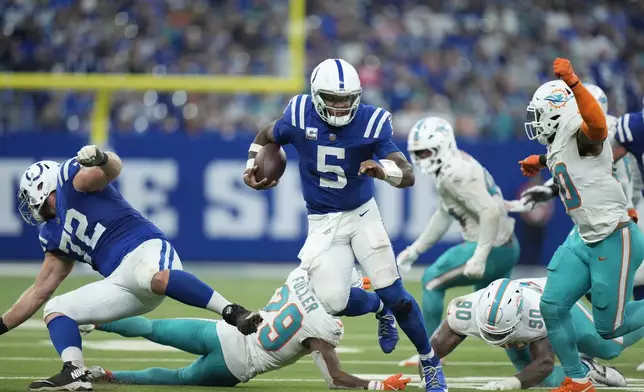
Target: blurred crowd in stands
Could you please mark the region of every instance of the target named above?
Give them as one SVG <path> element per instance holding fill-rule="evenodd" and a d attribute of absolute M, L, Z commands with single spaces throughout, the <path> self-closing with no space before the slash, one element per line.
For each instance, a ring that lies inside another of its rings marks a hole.
<path fill-rule="evenodd" d="M 409 127 L 421 116 L 433 113 L 449 117 L 462 137 L 504 140 L 524 137 L 525 108 L 535 87 L 552 77 L 551 62 L 557 56 L 569 57 L 582 80 L 600 85 L 607 93 L 612 114 L 641 110 L 644 85 L 644 2 L 623 0 L 308 0 L 307 5 L 307 59 L 305 79 L 316 64 L 328 57 L 341 57 L 356 65 L 363 83 L 363 102 L 385 107 L 393 113 L 396 134 L 404 138 Z M 0 5 L 0 72 L 18 71 L 177 74 L 258 75 L 286 76 L 290 71 L 287 43 L 288 0 L 1 0 Z M 253 132 L 272 119 L 280 117 L 289 97 L 283 95 L 207 94 L 182 91 L 168 93 L 119 91 L 113 95 L 111 110 L 113 132 L 220 132 L 233 138 L 239 132 Z M 89 129 L 93 92 L 53 91 L 24 92 L 0 89 L 0 133 L 35 130 L 85 132 Z"/>

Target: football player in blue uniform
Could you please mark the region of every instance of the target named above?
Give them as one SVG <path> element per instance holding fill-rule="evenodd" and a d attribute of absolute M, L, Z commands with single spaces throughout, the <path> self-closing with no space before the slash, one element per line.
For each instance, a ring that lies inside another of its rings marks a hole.
<path fill-rule="evenodd" d="M 43 264 L 34 283 L 0 319 L 0 335 L 18 326 L 34 315 L 45 302 L 44 317 L 53 344 L 64 363 L 62 371 L 50 378 L 33 382 L 28 389 L 35 391 L 54 391 L 59 390 L 82 391 L 91 390 L 92 386 L 87 377 L 89 372 L 83 363 L 81 340 L 78 325 L 104 323 L 149 312 L 157 307 L 168 296 L 185 304 L 210 310 L 223 315 L 225 320 L 247 334 L 254 332 L 261 319 L 258 313 L 249 312 L 239 305 L 232 304 L 192 274 L 183 271 L 179 256 L 160 230 L 128 204 L 111 183 L 121 172 L 122 162 L 116 154 L 103 151 L 95 146 L 84 146 L 76 156 L 60 165 L 52 161 L 40 161 L 30 166 L 22 176 L 18 195 L 20 214 L 27 223 L 40 226 L 39 240 L 45 254 Z M 73 268 L 74 261 L 88 263 L 105 278 L 51 299 L 52 295 Z"/>
<path fill-rule="evenodd" d="M 302 268 L 308 271 L 312 288 L 328 312 L 335 315 L 354 316 L 375 312 L 379 322 L 379 343 L 385 353 L 392 352 L 398 339 L 396 321 L 415 346 L 420 356 L 427 391 L 446 391 L 447 387 L 439 359 L 432 351 L 419 305 L 403 287 L 396 264 L 392 247 L 374 198 L 374 177 L 399 188 L 412 186 L 415 180 L 412 167 L 392 140 L 391 114 L 384 109 L 360 103 L 361 84 L 355 68 L 342 59 L 327 59 L 316 67 L 311 76 L 311 95 L 297 95 L 291 99 L 281 118 L 263 128 L 250 146 L 244 180 L 247 185 L 258 190 L 267 189 L 276 185 L 264 179 L 258 182 L 255 177 L 256 169 L 254 159 L 258 151 L 267 143 L 293 144 L 300 154 L 299 169 L 303 195 L 308 212 L 309 229 L 307 239 L 299 254 Z M 351 276 L 355 258 L 361 264 L 375 289 L 375 294 L 351 286 Z"/>

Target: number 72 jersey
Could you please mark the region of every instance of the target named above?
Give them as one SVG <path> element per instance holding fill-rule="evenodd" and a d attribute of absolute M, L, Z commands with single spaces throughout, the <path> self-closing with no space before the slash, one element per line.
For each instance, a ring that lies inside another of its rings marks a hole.
<path fill-rule="evenodd" d="M 545 278 L 537 279 L 520 279 L 519 281 L 523 287 L 523 304 L 521 308 L 522 315 L 516 333 L 511 340 L 507 343 L 507 347 L 520 348 L 532 342 L 547 336 L 546 328 L 539 310 L 539 305 L 542 289 L 545 285 Z M 480 332 L 476 321 L 477 307 L 480 295 L 483 293 L 484 289 L 456 298 L 449 303 L 447 314 L 447 321 L 451 330 L 461 335 L 481 338 Z"/>
<path fill-rule="evenodd" d="M 59 252 L 76 261 L 89 264 L 106 278 L 119 266 L 123 257 L 144 242 L 151 239 L 165 239 L 164 235 L 156 226 L 146 219 L 125 200 L 113 185 L 109 185 L 101 191 L 86 193 L 78 191 L 73 187 L 73 179 L 81 169 L 75 158 L 66 161 L 61 165 L 57 180 L 56 195 L 56 217 L 41 225 L 39 239 L 43 252 Z M 168 251 L 166 257 L 170 256 Z"/>

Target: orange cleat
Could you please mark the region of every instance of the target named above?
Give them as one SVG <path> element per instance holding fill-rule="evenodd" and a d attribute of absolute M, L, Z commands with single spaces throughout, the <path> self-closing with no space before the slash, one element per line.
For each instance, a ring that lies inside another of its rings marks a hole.
<path fill-rule="evenodd" d="M 593 382 L 589 379 L 584 383 L 580 383 L 574 382 L 570 377 L 565 377 L 563 383 L 557 388 L 552 390 L 552 392 L 596 392 Z"/>

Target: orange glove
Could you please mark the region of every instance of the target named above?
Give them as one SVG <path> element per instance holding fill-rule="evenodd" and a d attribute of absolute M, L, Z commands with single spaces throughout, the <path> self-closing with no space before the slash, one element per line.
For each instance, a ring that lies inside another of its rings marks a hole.
<path fill-rule="evenodd" d="M 560 58 L 556 58 L 553 63 L 553 70 L 556 77 L 564 81 L 568 86 L 573 87 L 579 82 L 579 78 L 574 72 L 572 65 L 568 59 Z"/>
<path fill-rule="evenodd" d="M 382 383 L 384 387 L 383 390 L 405 390 L 407 385 L 412 379 L 408 378 L 402 379 L 402 372 L 397 374 L 389 377 Z"/>
<path fill-rule="evenodd" d="M 363 289 L 366 290 L 370 290 L 372 287 L 372 285 L 369 277 L 364 277 L 362 278 L 363 284 Z"/>
<path fill-rule="evenodd" d="M 532 177 L 536 175 L 539 171 L 545 167 L 539 161 L 539 155 L 531 155 L 523 160 L 518 162 L 521 166 L 521 170 L 524 176 Z"/>
<path fill-rule="evenodd" d="M 636 223 L 638 223 L 638 213 L 636 209 L 635 208 L 631 208 L 629 209 L 628 210 L 628 214 L 631 219 Z"/>

